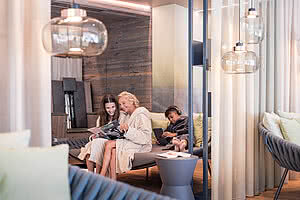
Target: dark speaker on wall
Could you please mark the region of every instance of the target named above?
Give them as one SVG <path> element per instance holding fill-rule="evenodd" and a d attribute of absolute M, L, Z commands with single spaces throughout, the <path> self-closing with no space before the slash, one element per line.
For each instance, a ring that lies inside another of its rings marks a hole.
<path fill-rule="evenodd" d="M 193 65 L 196 66 L 203 65 L 203 42 L 194 40 L 192 43 L 193 53 Z M 211 64 L 211 40 L 209 39 L 207 40 L 208 56 L 207 54 L 208 60 L 208 65 L 210 68 Z"/>

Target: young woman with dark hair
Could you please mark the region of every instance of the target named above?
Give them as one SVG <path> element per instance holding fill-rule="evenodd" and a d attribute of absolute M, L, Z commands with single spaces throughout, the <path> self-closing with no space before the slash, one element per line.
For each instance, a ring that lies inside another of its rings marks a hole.
<path fill-rule="evenodd" d="M 96 127 L 88 129 L 94 134 L 91 135 L 89 144 L 88 142 L 85 147 L 81 148 L 81 151 L 78 157 L 82 160 L 86 160 L 88 171 L 94 172 L 94 168 L 96 164 L 96 173 L 99 173 L 101 168 L 102 162 L 100 159 L 102 156 L 104 149 L 102 148 L 107 140 L 107 139 L 102 138 L 98 138 L 99 128 L 100 127 L 114 120 L 118 120 L 120 115 L 119 105 L 117 100 L 116 99 L 113 95 L 106 95 L 102 98 L 100 111 L 99 116 L 96 123 Z"/>

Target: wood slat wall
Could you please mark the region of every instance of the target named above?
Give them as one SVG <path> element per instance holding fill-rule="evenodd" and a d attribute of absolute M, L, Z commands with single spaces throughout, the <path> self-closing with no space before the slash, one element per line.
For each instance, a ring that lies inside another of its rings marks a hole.
<path fill-rule="evenodd" d="M 93 106 L 95 112 L 99 112 L 101 99 L 103 95 L 108 94 L 118 95 L 121 91 L 128 91 L 136 95 L 139 100 L 141 105 L 151 110 L 152 106 L 152 58 L 151 21 L 150 17 L 144 16 L 145 17 L 132 18 L 129 20 L 112 23 L 103 21 L 107 28 L 109 38 L 108 47 L 102 55 L 96 57 L 84 58 L 83 71 L 83 80 L 91 82 Z"/>

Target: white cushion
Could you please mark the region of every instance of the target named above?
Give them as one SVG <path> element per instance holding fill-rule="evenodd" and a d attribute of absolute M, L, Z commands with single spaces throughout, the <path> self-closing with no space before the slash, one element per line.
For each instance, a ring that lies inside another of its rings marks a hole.
<path fill-rule="evenodd" d="M 300 113 L 285 112 L 279 111 L 278 112 L 279 116 L 284 118 L 291 119 L 300 118 Z"/>
<path fill-rule="evenodd" d="M 266 112 L 265 111 L 263 119 L 263 123 L 264 127 L 270 131 L 277 136 L 281 138 L 283 138 L 280 128 L 280 117 L 274 113 L 270 113 Z"/>
<path fill-rule="evenodd" d="M 27 147 L 29 146 L 30 138 L 30 134 L 31 136 L 30 130 L 24 130 L 22 131 L 13 132 L 7 133 L 0 133 L 0 147 L 16 148 L 20 148 Z"/>
<path fill-rule="evenodd" d="M 0 199 L 11 200 L 23 199 L 34 200 L 70 200 L 70 190 L 68 180 L 68 145 L 60 145 L 55 147 L 41 148 L 37 147 L 25 148 L 6 148 L 0 147 Z"/>

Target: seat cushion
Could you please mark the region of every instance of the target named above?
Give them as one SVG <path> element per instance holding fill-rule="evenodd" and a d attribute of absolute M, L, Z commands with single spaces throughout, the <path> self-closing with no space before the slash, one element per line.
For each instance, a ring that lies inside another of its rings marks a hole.
<path fill-rule="evenodd" d="M 133 165 L 133 169 L 142 169 L 146 167 L 150 167 L 156 165 L 155 160 L 156 154 L 163 151 L 162 149 L 166 148 L 164 146 L 160 146 L 156 144 L 153 144 L 152 146 L 152 150 L 151 152 L 141 153 L 135 153 L 134 156 Z M 70 149 L 70 151 L 69 153 L 72 157 L 77 158 L 80 152 L 80 149 Z M 86 162 L 82 161 L 82 165 L 83 164 Z"/>
<path fill-rule="evenodd" d="M 141 169 L 154 166 L 156 165 L 155 159 L 157 156 L 157 154 L 162 152 L 169 151 L 167 150 L 162 150 L 166 148 L 165 146 L 162 146 L 155 144 L 152 145 L 152 150 L 151 152 L 141 153 L 135 153 L 134 156 L 133 165 L 132 169 L 134 170 L 137 169 Z M 202 147 L 195 147 L 193 150 L 193 154 L 198 156 L 201 157 L 202 157 L 203 148 Z M 80 149 L 70 149 L 70 155 L 76 159 L 80 152 Z M 85 164 L 85 162 L 81 160 L 82 164 Z M 209 147 L 209 153 L 210 151 L 210 145 Z M 78 161 L 80 161 L 79 158 Z"/>
<path fill-rule="evenodd" d="M 156 158 L 158 153 L 162 152 L 165 147 L 166 146 L 160 146 L 156 144 L 153 144 L 152 146 L 152 150 L 151 152 L 143 153 L 135 153 L 134 156 L 133 165 L 133 169 L 141 169 L 147 167 L 155 166 L 156 165 L 155 158 Z"/>

